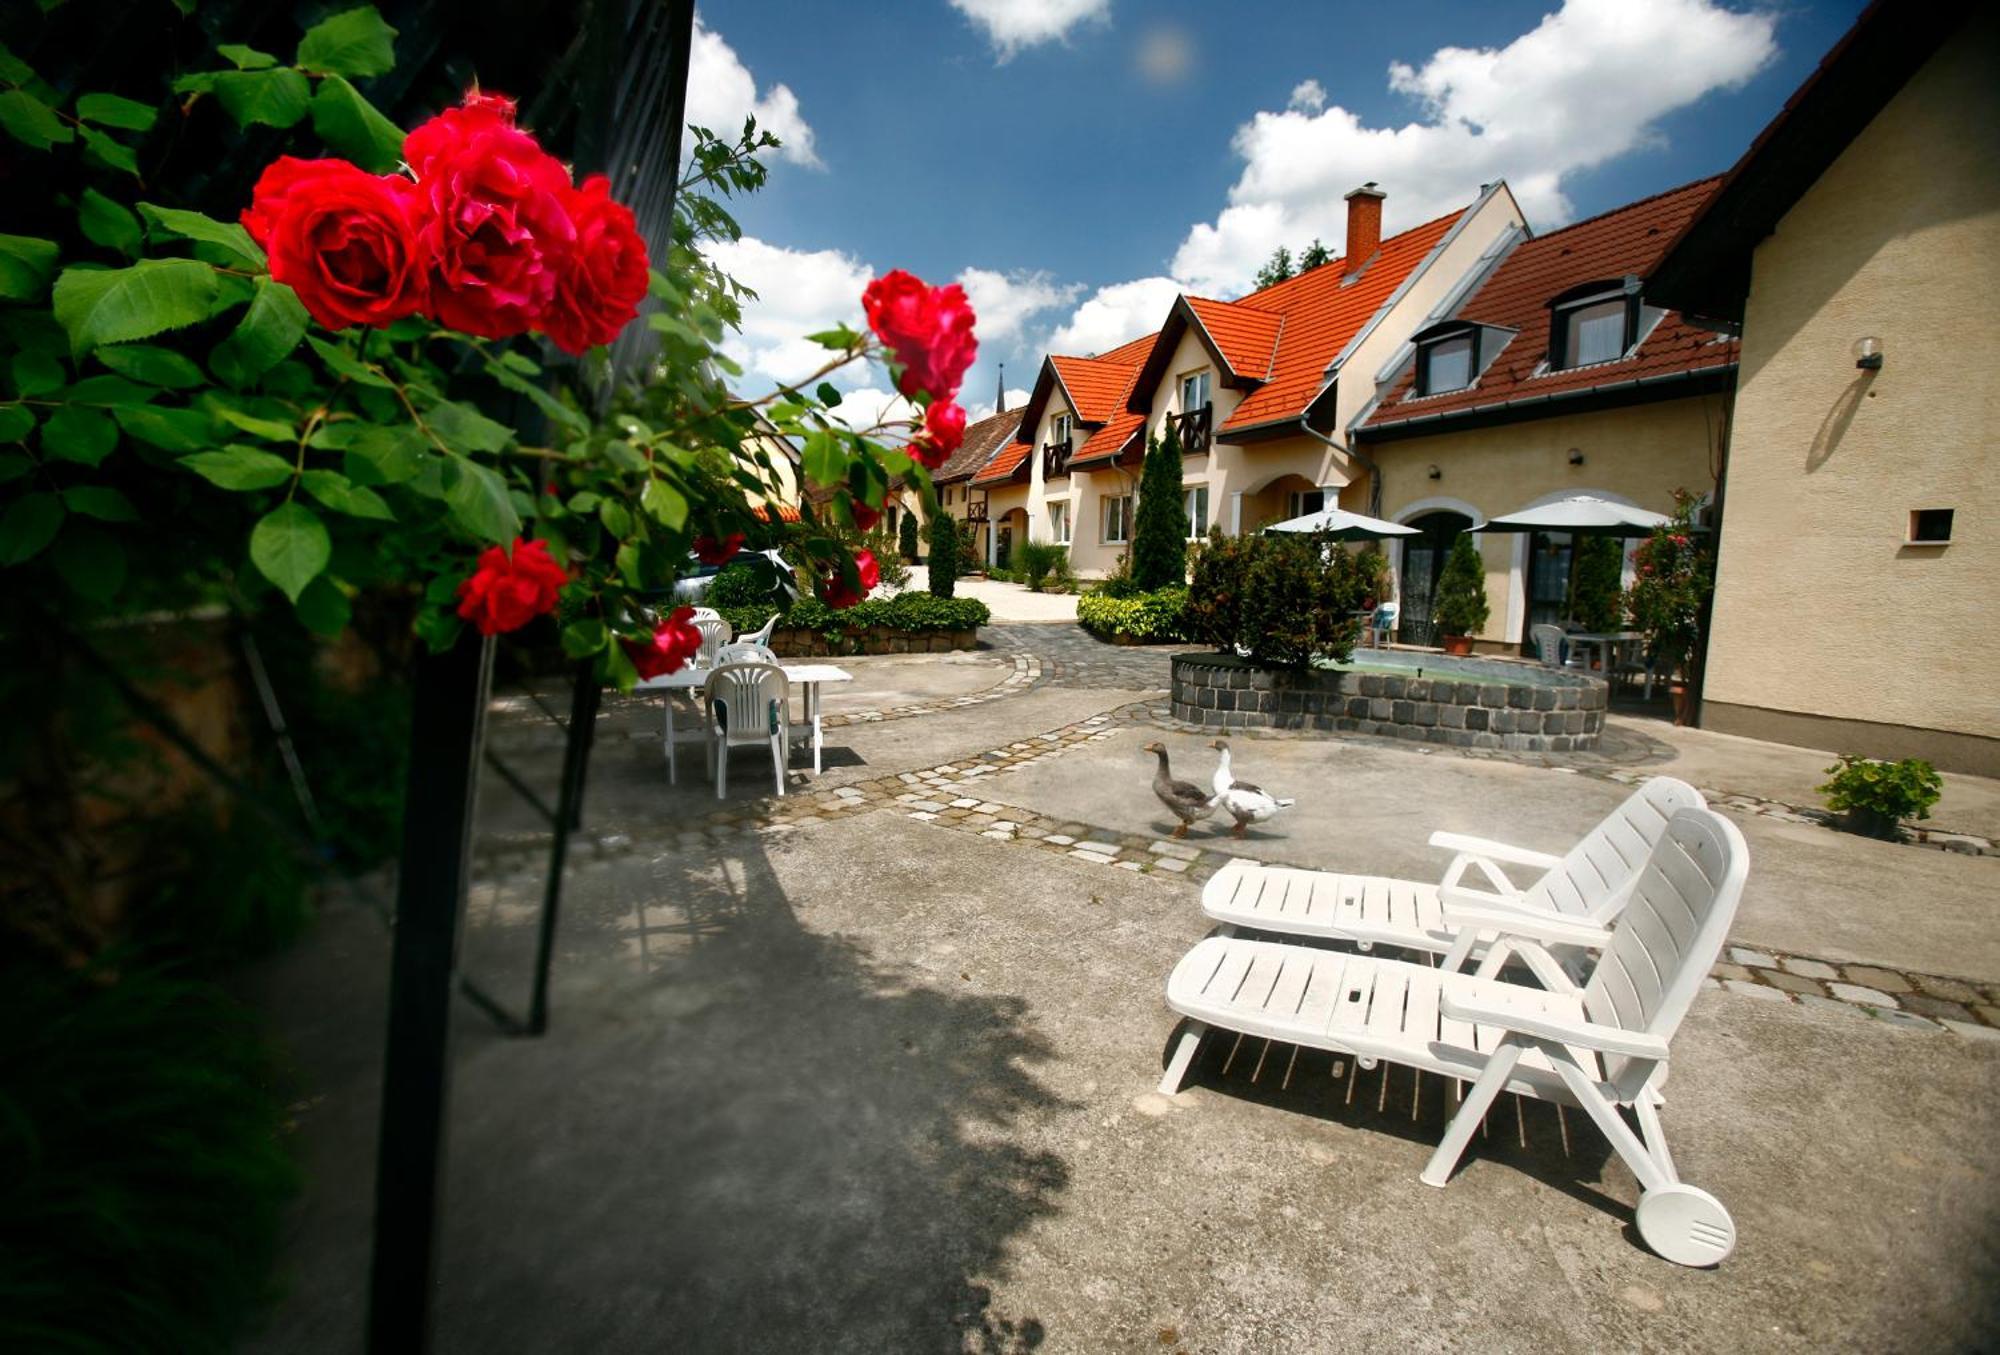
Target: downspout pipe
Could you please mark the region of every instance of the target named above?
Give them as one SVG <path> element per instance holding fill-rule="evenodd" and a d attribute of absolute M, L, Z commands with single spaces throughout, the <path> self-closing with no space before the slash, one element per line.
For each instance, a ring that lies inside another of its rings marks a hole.
<path fill-rule="evenodd" d="M 1368 515 L 1380 518 L 1382 510 L 1382 482 L 1379 467 L 1371 458 L 1356 447 L 1344 445 L 1311 427 L 1307 417 L 1302 414 L 1299 423 L 1301 431 L 1332 449 L 1359 462 L 1368 472 L 1371 481 Z"/>

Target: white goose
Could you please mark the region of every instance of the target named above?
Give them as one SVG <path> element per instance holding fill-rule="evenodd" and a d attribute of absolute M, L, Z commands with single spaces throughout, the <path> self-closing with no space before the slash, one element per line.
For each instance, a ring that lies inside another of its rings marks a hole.
<path fill-rule="evenodd" d="M 1210 745 L 1221 754 L 1212 779 L 1212 786 L 1217 802 L 1237 821 L 1231 836 L 1244 837 L 1249 824 L 1263 822 L 1275 816 L 1280 809 L 1294 805 L 1294 799 L 1273 797 L 1256 785 L 1235 780 L 1231 770 L 1231 757 L 1228 742 L 1218 737 Z"/>

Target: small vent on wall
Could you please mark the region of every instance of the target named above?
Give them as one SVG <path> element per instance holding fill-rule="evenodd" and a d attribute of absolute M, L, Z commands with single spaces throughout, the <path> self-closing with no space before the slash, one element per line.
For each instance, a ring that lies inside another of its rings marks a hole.
<path fill-rule="evenodd" d="M 1951 542 L 1954 510 L 1947 508 L 1913 509 L 1909 515 L 1907 545 L 1943 545 Z"/>

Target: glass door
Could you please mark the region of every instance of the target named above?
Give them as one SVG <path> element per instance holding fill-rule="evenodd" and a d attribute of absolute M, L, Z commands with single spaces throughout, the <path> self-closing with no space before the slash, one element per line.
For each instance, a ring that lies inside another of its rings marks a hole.
<path fill-rule="evenodd" d="M 1430 646 L 1439 643 L 1433 612 L 1437 581 L 1454 537 L 1473 525 L 1471 518 L 1452 512 L 1434 512 L 1415 519 L 1407 524 L 1420 530 L 1423 535 L 1402 538 L 1402 565 L 1399 595 L 1398 639 L 1401 643 Z"/>
<path fill-rule="evenodd" d="M 1569 533 L 1532 532 L 1529 538 L 1528 552 L 1526 621 L 1521 643 L 1528 644 L 1534 626 L 1544 624 L 1561 624 L 1570 618 L 1575 538 Z"/>

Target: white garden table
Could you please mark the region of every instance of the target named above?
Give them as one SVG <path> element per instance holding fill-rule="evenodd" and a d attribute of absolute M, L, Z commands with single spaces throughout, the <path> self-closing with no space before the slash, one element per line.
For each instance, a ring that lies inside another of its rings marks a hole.
<path fill-rule="evenodd" d="M 804 721 L 810 725 L 814 774 L 821 772 L 822 735 L 821 718 L 821 688 L 823 684 L 852 681 L 852 675 L 835 665 L 819 663 L 779 664 L 785 673 L 789 684 L 803 689 Z M 639 692 L 656 691 L 668 693 L 679 691 L 697 692 L 704 688 L 710 669 L 687 666 L 676 672 L 640 682 L 634 689 Z"/>

